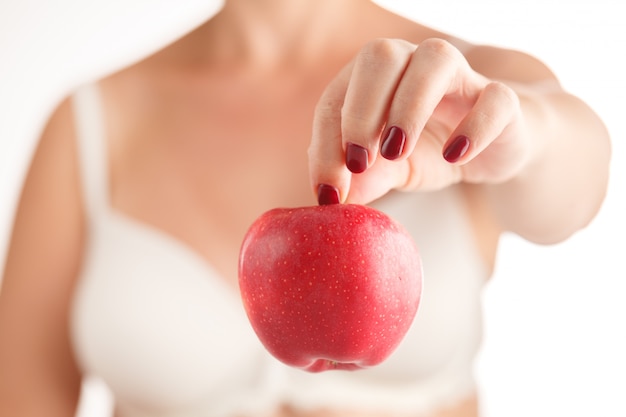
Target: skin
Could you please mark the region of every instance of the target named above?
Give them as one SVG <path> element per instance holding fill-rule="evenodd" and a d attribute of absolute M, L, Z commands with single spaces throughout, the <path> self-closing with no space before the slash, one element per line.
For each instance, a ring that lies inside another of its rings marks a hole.
<path fill-rule="evenodd" d="M 553 74 L 540 61 L 519 52 L 473 45 L 393 15 L 364 0 L 230 0 L 215 18 L 157 54 L 102 81 L 110 157 L 110 201 L 113 209 L 163 230 L 204 256 L 235 288 L 238 248 L 247 227 L 259 214 L 273 207 L 315 205 L 319 183 L 336 188 L 339 200 L 364 204 L 394 188 L 409 192 L 458 185 L 466 198 L 465 206 L 485 262 L 492 266 L 499 234 L 508 230 L 537 243 L 557 243 L 588 224 L 600 207 L 606 189 L 610 151 L 608 135 L 602 122 L 583 102 L 564 91 Z M 73 415 L 79 394 L 80 378 L 68 338 L 68 308 L 82 256 L 86 231 L 70 104 L 64 100 L 49 120 L 29 171 L 17 212 L 0 295 L 0 415 L 65 417 Z M 381 157 L 378 150 L 389 125 L 403 128 L 407 140 L 401 155 L 393 161 Z M 367 150 L 367 170 L 353 175 L 345 166 L 345 148 L 351 142 Z M 453 164 L 442 158 L 447 146 L 460 134 L 469 137 L 468 152 Z M 478 399 L 474 395 L 437 416 L 465 417 L 478 415 Z M 352 410 L 322 410 L 304 413 L 281 407 L 276 416 L 314 417 L 318 415 L 352 416 Z"/>

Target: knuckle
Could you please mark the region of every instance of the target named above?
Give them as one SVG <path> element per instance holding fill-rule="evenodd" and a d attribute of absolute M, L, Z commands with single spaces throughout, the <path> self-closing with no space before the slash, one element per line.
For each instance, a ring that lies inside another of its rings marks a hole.
<path fill-rule="evenodd" d="M 359 60 L 364 63 L 381 62 L 386 62 L 395 58 L 400 54 L 404 52 L 409 48 L 416 48 L 409 43 L 405 41 L 397 39 L 381 38 L 377 38 L 366 43 L 362 48 L 359 55 Z"/>
<path fill-rule="evenodd" d="M 452 60 L 457 60 L 461 55 L 460 51 L 449 42 L 443 39 L 439 38 L 429 38 L 420 43 L 419 48 L 424 52 L 447 59 Z"/>
<path fill-rule="evenodd" d="M 371 146 L 377 140 L 379 129 L 376 120 L 357 114 L 345 112 L 342 112 L 341 123 L 341 136 L 344 142 L 352 142 L 367 147 Z"/>
<path fill-rule="evenodd" d="M 499 81 L 493 81 L 485 86 L 485 90 L 490 96 L 494 97 L 499 101 L 511 108 L 515 108 L 519 107 L 519 98 L 516 92 L 510 87 L 504 83 Z"/>
<path fill-rule="evenodd" d="M 329 119 L 333 120 L 337 118 L 337 114 L 342 108 L 343 104 L 343 100 L 337 97 L 327 94 L 323 94 L 320 98 L 316 104 L 314 108 L 314 120 L 323 119 Z"/>

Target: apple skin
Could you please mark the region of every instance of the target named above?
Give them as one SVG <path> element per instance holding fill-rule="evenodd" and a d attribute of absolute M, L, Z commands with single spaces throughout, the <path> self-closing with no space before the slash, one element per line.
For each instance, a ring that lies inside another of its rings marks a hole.
<path fill-rule="evenodd" d="M 333 204 L 320 206 L 273 209 L 261 215 L 251 226 L 244 237 L 239 258 L 239 286 L 244 307 L 252 327 L 265 348 L 277 359 L 290 366 L 313 372 L 337 369 L 353 370 L 375 366 L 385 360 L 396 348 L 408 330 L 418 310 L 422 288 L 422 265 L 417 246 L 407 231 L 398 223 L 382 212 L 363 205 Z"/>

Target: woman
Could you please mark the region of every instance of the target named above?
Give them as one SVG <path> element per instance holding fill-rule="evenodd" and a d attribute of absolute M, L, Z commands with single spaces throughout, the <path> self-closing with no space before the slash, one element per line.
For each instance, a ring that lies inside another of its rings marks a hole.
<path fill-rule="evenodd" d="M 134 416 L 333 415 L 477 416 L 480 410 L 471 368 L 480 341 L 480 291 L 492 268 L 500 233 L 512 232 L 537 243 L 559 242 L 586 225 L 598 210 L 606 189 L 609 153 L 608 135 L 601 121 L 584 103 L 563 91 L 554 75 L 540 61 L 518 52 L 474 45 L 402 18 L 364 0 L 228 1 L 214 18 L 153 56 L 78 91 L 58 106 L 43 133 L 24 186 L 4 272 L 0 306 L 0 415 L 70 416 L 75 411 L 82 374 L 102 376 L 114 392 L 118 416 Z M 405 223 L 421 248 L 426 282 L 423 304 L 408 337 L 387 362 L 370 370 L 312 375 L 280 365 L 263 350 L 249 328 L 237 294 L 237 257 L 243 234 L 255 218 L 271 207 L 343 203 L 372 204 Z"/>

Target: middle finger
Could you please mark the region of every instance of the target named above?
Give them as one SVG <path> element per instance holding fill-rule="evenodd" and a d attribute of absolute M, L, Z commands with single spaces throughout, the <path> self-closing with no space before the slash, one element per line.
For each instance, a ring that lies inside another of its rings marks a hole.
<path fill-rule="evenodd" d="M 360 52 L 355 61 L 347 89 L 341 114 L 342 143 L 345 150 L 346 164 L 349 170 L 355 173 L 361 173 L 374 162 L 379 148 L 380 137 L 389 111 L 389 107 L 396 89 L 415 50 L 416 46 L 402 40 L 378 39 L 367 44 Z"/>

